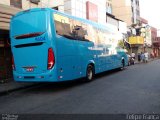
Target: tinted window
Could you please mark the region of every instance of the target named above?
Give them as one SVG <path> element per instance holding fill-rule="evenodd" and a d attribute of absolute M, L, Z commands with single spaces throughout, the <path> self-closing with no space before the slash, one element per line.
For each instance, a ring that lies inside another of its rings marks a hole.
<path fill-rule="evenodd" d="M 88 31 L 87 27 L 88 25 L 84 23 L 83 23 L 80 21 L 69 18 L 68 17 L 57 14 L 54 14 L 54 19 L 55 23 L 56 31 L 57 34 L 67 38 L 69 39 L 73 39 L 83 41 L 91 41 L 91 40 L 88 36 Z"/>
<path fill-rule="evenodd" d="M 69 18 L 58 14 L 54 14 L 54 18 L 56 31 L 57 34 L 70 39 L 74 39 L 73 35 L 72 34 L 72 29 L 71 22 L 72 22 L 70 18 L 69 20 Z"/>
<path fill-rule="evenodd" d="M 47 28 L 47 15 L 45 11 L 39 11 L 35 12 L 29 12 L 21 14 L 22 15 L 15 16 L 11 22 L 11 36 L 13 36 L 13 37 L 25 34 L 33 33 L 38 32 L 45 32 Z"/>
<path fill-rule="evenodd" d="M 96 43 L 94 44 L 99 44 L 104 45 L 111 46 L 115 40 L 113 39 L 113 35 L 104 29 L 101 29 L 97 27 L 95 27 L 91 25 L 74 19 L 64 16 L 58 14 L 54 14 L 54 18 L 55 22 L 56 32 L 57 34 L 67 38 L 70 39 L 78 40 L 83 41 L 90 41 Z"/>

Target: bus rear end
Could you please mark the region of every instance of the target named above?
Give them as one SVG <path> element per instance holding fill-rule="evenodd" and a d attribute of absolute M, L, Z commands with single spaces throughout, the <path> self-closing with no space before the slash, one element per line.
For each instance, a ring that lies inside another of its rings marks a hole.
<path fill-rule="evenodd" d="M 55 61 L 56 63 L 55 52 L 55 44 L 51 34 L 50 23 L 50 11 L 46 9 L 41 9 L 36 8 L 38 9 L 34 9 L 21 12 L 14 16 L 11 21 L 11 31 L 10 35 L 11 39 L 11 45 L 13 57 L 12 60 L 12 64 L 14 79 L 15 81 L 28 82 L 51 82 L 56 81 L 56 66 Z"/>

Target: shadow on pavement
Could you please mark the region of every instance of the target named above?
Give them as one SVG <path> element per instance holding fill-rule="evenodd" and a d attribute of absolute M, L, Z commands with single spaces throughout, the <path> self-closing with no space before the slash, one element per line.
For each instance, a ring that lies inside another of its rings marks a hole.
<path fill-rule="evenodd" d="M 72 88 L 84 85 L 86 85 L 98 80 L 100 78 L 101 78 L 112 75 L 113 74 L 115 74 L 122 71 L 118 69 L 114 69 L 116 70 L 113 70 L 105 72 L 98 74 L 95 75 L 95 79 L 94 80 L 90 82 L 86 82 L 85 79 L 85 78 L 78 79 L 76 80 L 62 82 L 50 83 L 41 83 L 36 86 L 23 90 L 24 93 L 25 91 L 25 95 L 27 93 L 35 94 L 42 93 L 40 94 L 51 93 L 55 93 L 65 91 L 69 89 L 73 89 Z"/>

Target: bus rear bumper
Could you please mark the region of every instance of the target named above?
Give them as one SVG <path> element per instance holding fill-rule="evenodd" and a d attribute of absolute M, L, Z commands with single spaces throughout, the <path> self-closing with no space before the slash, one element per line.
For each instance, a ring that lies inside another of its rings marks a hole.
<path fill-rule="evenodd" d="M 55 74 L 49 72 L 49 73 L 34 74 L 20 74 L 16 72 L 13 72 L 14 80 L 17 82 L 58 82 L 57 77 Z"/>

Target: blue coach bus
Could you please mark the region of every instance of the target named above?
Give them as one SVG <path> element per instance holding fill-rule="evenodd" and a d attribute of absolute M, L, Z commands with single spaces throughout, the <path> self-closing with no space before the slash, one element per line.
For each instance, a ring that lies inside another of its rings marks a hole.
<path fill-rule="evenodd" d="M 100 73 L 105 71 L 114 69 L 118 68 L 122 68 L 126 66 L 128 62 L 127 56 L 124 50 L 118 45 L 119 41 L 116 32 L 108 26 L 103 26 L 94 22 L 65 14 L 52 9 L 46 8 L 36 8 L 20 12 L 11 18 L 10 31 L 11 45 L 13 57 L 12 61 L 13 75 L 15 81 L 28 82 L 54 82 L 71 80 L 86 77 L 86 80 L 91 81 L 93 78 L 94 74 Z"/>

